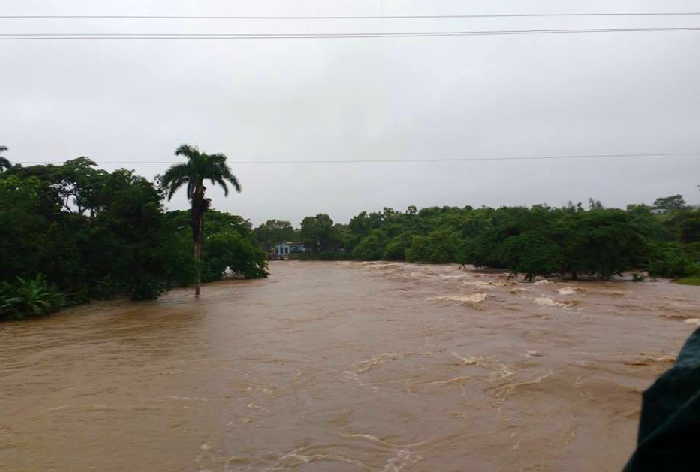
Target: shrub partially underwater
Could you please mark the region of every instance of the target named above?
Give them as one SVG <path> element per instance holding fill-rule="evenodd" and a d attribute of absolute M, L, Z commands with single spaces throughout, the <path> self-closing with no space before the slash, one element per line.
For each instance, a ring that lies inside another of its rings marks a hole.
<path fill-rule="evenodd" d="M 0 320 L 18 320 L 45 315 L 57 311 L 65 305 L 65 297 L 53 286 L 48 283 L 41 274 L 32 279 L 26 279 L 19 277 L 13 282 L 0 282 Z"/>

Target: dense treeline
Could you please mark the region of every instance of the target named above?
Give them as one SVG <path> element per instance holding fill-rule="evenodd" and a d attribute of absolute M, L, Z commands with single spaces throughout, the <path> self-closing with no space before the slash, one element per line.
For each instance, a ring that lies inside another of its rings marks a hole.
<path fill-rule="evenodd" d="M 13 166 L 7 161 L 0 162 L 0 279 L 0 319 L 15 318 L 54 311 L 62 306 L 126 294 L 134 299 L 152 299 L 169 288 L 193 283 L 197 267 L 194 261 L 190 211 L 165 212 L 162 205 L 164 193 L 156 184 L 124 168 L 110 172 L 100 169 L 88 158 L 82 157 L 57 165 Z M 237 216 L 209 210 L 204 230 L 203 259 L 201 267 L 203 281 L 221 280 L 225 270 L 240 277 L 261 277 L 266 275 L 265 254 L 254 242 L 250 223 Z"/>
<path fill-rule="evenodd" d="M 438 207 L 419 209 L 413 206 L 402 212 L 387 208 L 380 212 L 363 212 L 351 219 L 348 225 L 334 223 L 328 215 L 323 214 L 303 219 L 300 230 L 296 231 L 286 222 L 271 220 L 255 230 L 256 238 L 267 247 L 276 239 L 297 239 L 303 241 L 311 252 L 304 257 L 324 259 L 341 258 L 364 260 L 394 260 L 416 262 L 472 264 L 476 266 L 508 269 L 531 279 L 538 275 L 558 275 L 574 278 L 585 277 L 608 278 L 625 270 L 647 270 L 653 275 L 675 277 L 691 275 L 700 271 L 700 210 L 688 207 L 679 195 L 657 199 L 654 206 L 632 205 L 625 210 L 606 208 L 599 202 L 590 200 L 586 209 L 581 203 L 556 209 L 542 204 L 531 207 L 473 208 Z M 268 231 L 274 227 L 281 231 Z"/>

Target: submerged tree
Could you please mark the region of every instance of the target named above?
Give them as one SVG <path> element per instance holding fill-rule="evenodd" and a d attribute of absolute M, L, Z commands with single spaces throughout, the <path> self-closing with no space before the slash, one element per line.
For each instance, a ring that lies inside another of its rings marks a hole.
<path fill-rule="evenodd" d="M 11 165 L 10 161 L 6 158 L 0 155 L 0 172 L 3 170 L 11 167 Z M 6 146 L 0 145 L 0 154 L 4 152 L 8 149 Z"/>
<path fill-rule="evenodd" d="M 182 145 L 175 150 L 175 155 L 186 157 L 188 162 L 171 166 L 161 178 L 161 185 L 167 192 L 169 200 L 181 186 L 187 185 L 187 196 L 191 203 L 191 224 L 194 247 L 195 273 L 195 295 L 199 298 L 201 279 L 201 263 L 203 232 L 203 222 L 204 214 L 209 207 L 212 200 L 205 198 L 205 190 L 204 181 L 209 180 L 215 185 L 219 185 L 224 189 L 224 194 L 228 196 L 228 187 L 227 182 L 231 184 L 237 192 L 241 192 L 241 187 L 236 177 L 226 163 L 227 156 L 220 154 L 208 154 L 200 152 L 196 146 Z"/>

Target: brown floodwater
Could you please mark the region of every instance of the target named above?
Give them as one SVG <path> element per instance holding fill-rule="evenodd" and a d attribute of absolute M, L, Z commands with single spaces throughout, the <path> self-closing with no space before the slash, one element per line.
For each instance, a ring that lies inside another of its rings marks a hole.
<path fill-rule="evenodd" d="M 619 471 L 634 445 L 642 391 L 668 366 L 700 316 L 700 289 L 667 282 L 560 282 L 518 283 L 499 273 L 461 271 L 455 266 L 386 263 L 300 262 L 273 261 L 267 280 L 222 282 L 205 286 L 199 302 L 186 290 L 175 290 L 154 303 L 111 302 L 87 305 L 42 320 L 0 324 L 0 471 L 96 471 L 341 471 Z"/>

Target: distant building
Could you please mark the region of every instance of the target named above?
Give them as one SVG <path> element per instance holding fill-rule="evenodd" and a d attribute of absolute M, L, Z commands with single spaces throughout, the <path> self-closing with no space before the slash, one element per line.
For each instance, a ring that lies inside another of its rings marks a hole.
<path fill-rule="evenodd" d="M 273 256 L 276 258 L 283 259 L 289 257 L 290 254 L 301 253 L 307 252 L 303 243 L 297 242 L 283 242 L 274 246 L 273 252 Z"/>

